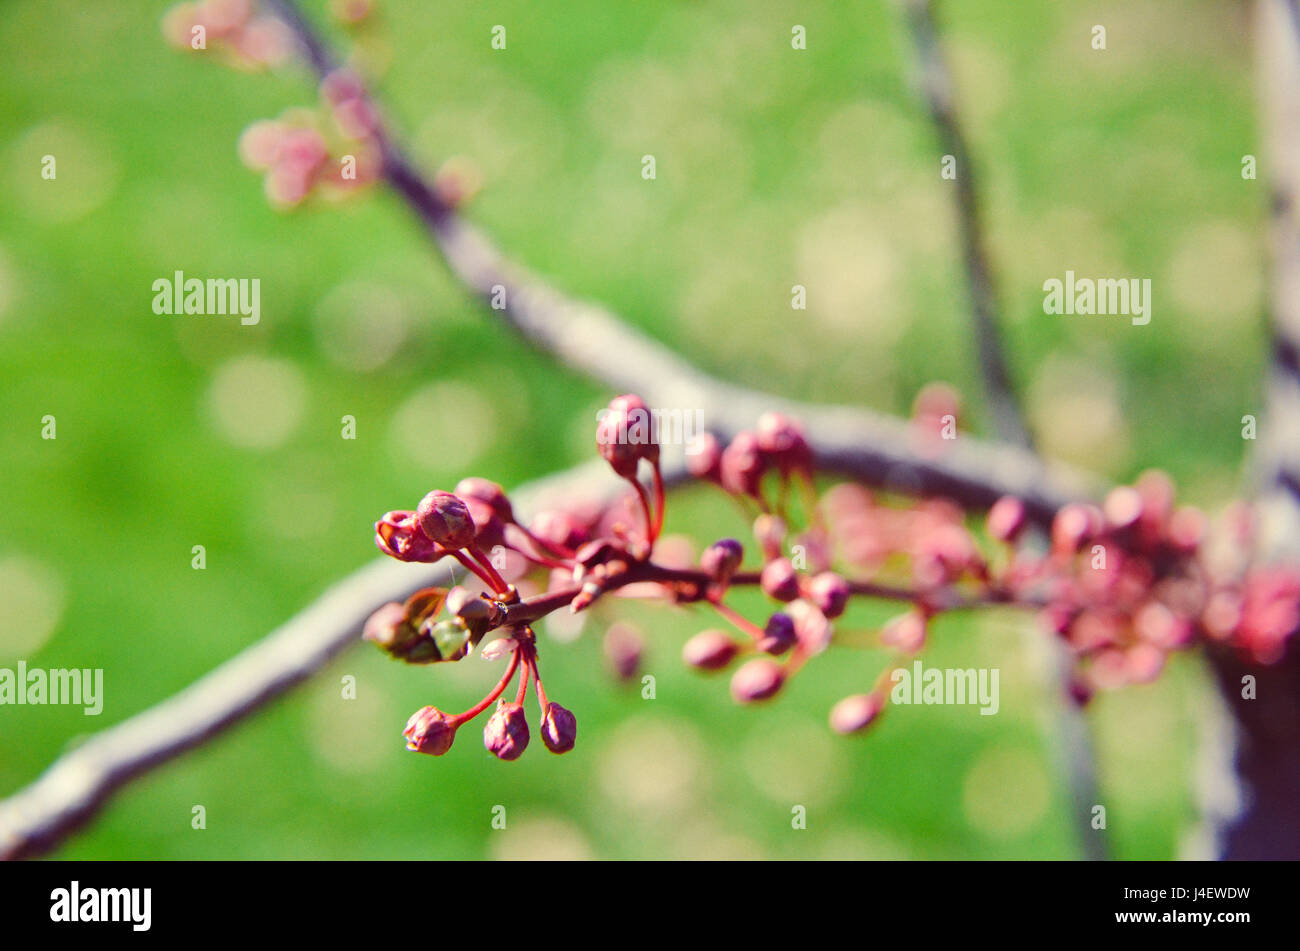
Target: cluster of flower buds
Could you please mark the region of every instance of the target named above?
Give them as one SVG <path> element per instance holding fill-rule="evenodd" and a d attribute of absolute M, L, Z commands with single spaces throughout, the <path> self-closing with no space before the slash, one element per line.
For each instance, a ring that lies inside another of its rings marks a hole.
<path fill-rule="evenodd" d="M 751 514 L 756 562 L 746 569 L 746 545 L 730 537 L 706 546 L 695 566 L 660 545 L 665 498 L 655 431 L 643 400 L 629 394 L 613 400 L 597 421 L 597 452 L 633 490 L 617 503 L 545 511 L 524 526 L 500 486 L 482 479 L 463 479 L 454 493 L 430 492 L 414 511 L 388 512 L 375 526 L 377 546 L 398 560 L 427 562 L 451 555 L 488 585 L 489 593 L 427 591 L 379 610 L 365 635 L 397 657 L 415 663 L 460 659 L 493 629 L 515 632 L 483 649 L 486 656 L 512 650 L 512 670 L 471 714 L 498 700 L 516 666 L 524 665 L 518 701 L 499 701 L 484 737 L 489 749 L 503 759 L 514 758 L 527 742 L 528 730 L 520 707 L 529 675 L 536 677 L 536 646 L 528 625 L 563 606 L 576 614 L 609 595 L 648 596 L 709 609 L 723 622 L 688 639 L 681 652 L 685 663 L 706 673 L 731 669 L 731 696 L 743 705 L 769 700 L 834 640 L 885 648 L 893 658 L 863 692 L 844 697 L 829 713 L 836 732 L 857 733 L 877 721 L 889 702 L 891 674 L 925 648 L 933 619 L 940 613 L 997 604 L 1036 610 L 1075 658 L 1071 697 L 1083 703 L 1098 689 L 1152 680 L 1170 653 L 1203 638 L 1235 645 L 1261 660 L 1275 660 L 1300 618 L 1300 574 L 1276 568 L 1224 567 L 1207 554 L 1208 521 L 1196 510 L 1175 505 L 1173 483 L 1157 472 L 1111 492 L 1102 505 L 1068 504 L 1039 530 L 1022 500 L 1004 497 L 989 509 L 982 533 L 972 529 L 962 508 L 945 499 L 887 500 L 852 482 L 817 491 L 809 442 L 797 421 L 772 413 L 724 447 L 711 433 L 700 436 L 688 457 L 696 473 L 741 500 Z M 410 748 L 443 753 L 464 715 L 453 718 L 427 707 L 407 725 Z M 631 625 L 612 624 L 604 641 L 610 663 L 621 678 L 635 675 L 643 646 Z M 901 610 L 874 632 L 838 631 L 855 597 L 898 602 Z M 571 740 L 572 715 L 545 702 L 539 679 L 543 735 L 552 750 Z M 734 588 L 757 588 L 773 602 L 765 617 L 753 621 L 727 603 Z M 488 550 L 514 558 L 508 585 L 484 552 Z M 788 490 L 794 484 L 803 494 L 796 515 Z M 450 617 L 436 619 L 444 602 Z"/>
<path fill-rule="evenodd" d="M 320 85 L 321 108 L 288 109 L 279 119 L 254 122 L 241 135 L 238 148 L 241 159 L 248 168 L 263 174 L 266 198 L 277 208 L 293 209 L 315 194 L 332 201 L 345 198 L 378 181 L 384 166 L 379 113 L 356 72 L 342 66 L 324 77 Z M 293 49 L 293 37 L 286 24 L 273 15 L 258 14 L 251 0 L 205 0 L 173 6 L 164 20 L 164 33 L 176 47 L 201 51 L 213 48 L 232 64 L 243 67 L 277 66 Z M 372 5 L 368 0 L 344 0 L 335 4 L 337 17 L 347 25 L 357 25 L 369 15 Z"/>
<path fill-rule="evenodd" d="M 511 761 L 522 755 L 531 740 L 524 704 L 531 675 L 541 712 L 539 728 L 544 745 L 553 753 L 562 754 L 573 749 L 576 742 L 576 718 L 568 709 L 548 699 L 540 676 L 533 632 L 525 626 L 510 629 L 510 636 L 498 638 L 483 648 L 482 656 L 490 661 L 509 655 L 507 670 L 493 689 L 474 706 L 460 714 L 450 715 L 433 706 L 426 706 L 411 716 L 403 733 L 408 750 L 441 756 L 450 749 L 460 726 L 474 719 L 495 703 L 495 708 L 484 723 L 483 740 L 485 749 L 500 760 Z M 520 682 L 513 701 L 502 697 L 517 673 Z"/>
<path fill-rule="evenodd" d="M 1023 597 L 1041 596 L 1045 603 L 1042 613 L 1046 626 L 1065 641 L 1078 662 L 1074 691 L 1082 700 L 1098 689 L 1155 680 L 1171 652 L 1190 646 L 1199 637 L 1237 647 L 1259 662 L 1270 663 L 1280 658 L 1285 641 L 1300 621 L 1300 572 L 1280 566 L 1253 566 L 1240 554 L 1249 551 L 1249 514 L 1237 506 L 1224 515 L 1228 530 L 1239 537 L 1229 550 L 1240 553 L 1225 562 L 1209 554 L 1210 524 L 1198 508 L 1176 505 L 1174 484 L 1163 472 L 1147 471 L 1133 485 L 1114 488 L 1100 506 L 1073 504 L 1060 509 L 1051 524 L 1050 551 L 1039 560 L 1024 559 L 1010 579 L 1013 592 Z"/>
<path fill-rule="evenodd" d="M 241 158 L 250 169 L 263 173 L 266 196 L 278 208 L 292 208 L 316 193 L 329 200 L 345 197 L 377 181 L 382 169 L 382 153 L 378 141 L 379 117 L 358 78 L 350 70 L 338 69 L 324 79 L 320 88 L 326 110 L 291 109 L 278 119 L 255 122 L 244 131 L 238 144 Z"/>
<path fill-rule="evenodd" d="M 258 13 L 252 0 L 200 0 L 179 4 L 169 9 L 163 21 L 163 35 L 175 48 L 200 52 L 211 50 L 219 53 L 229 64 L 238 68 L 252 70 L 274 67 L 282 63 L 291 53 L 293 41 L 286 25 L 276 17 Z"/>
<path fill-rule="evenodd" d="M 769 412 L 761 416 L 755 429 L 738 432 L 725 447 L 711 432 L 698 435 L 687 452 L 688 468 L 694 477 L 715 482 L 734 495 L 754 499 L 765 513 L 770 510 L 764 491 L 765 477 L 770 473 L 777 473 L 782 499 L 791 480 L 797 478 L 810 488 L 814 457 L 801 426 L 795 421 L 781 413 Z"/>

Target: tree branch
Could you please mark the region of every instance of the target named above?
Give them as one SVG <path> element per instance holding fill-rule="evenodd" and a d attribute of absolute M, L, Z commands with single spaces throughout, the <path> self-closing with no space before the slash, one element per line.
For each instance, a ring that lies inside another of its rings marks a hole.
<path fill-rule="evenodd" d="M 1025 448 L 962 435 L 937 456 L 919 451 L 907 422 L 866 410 L 806 404 L 722 382 L 707 375 L 598 304 L 570 298 L 503 255 L 490 240 L 443 201 L 425 181 L 399 145 L 381 129 L 379 135 L 384 177 L 421 220 L 451 272 L 469 291 L 484 300 L 503 299 L 503 308 L 488 307 L 526 340 L 571 369 L 616 390 L 637 393 L 652 407 L 700 411 L 703 426 L 726 438 L 752 425 L 762 413 L 775 410 L 799 417 L 806 427 L 821 467 L 876 485 L 915 495 L 942 495 L 970 508 L 986 508 L 1004 494 L 1022 498 L 1033 521 L 1045 526 L 1064 503 L 1099 494 L 1098 480 L 1044 460 Z M 290 0 L 267 0 L 298 36 L 318 77 L 327 75 L 335 60 Z"/>
<path fill-rule="evenodd" d="M 1257 48 L 1263 97 L 1261 126 L 1266 138 L 1266 158 L 1272 182 L 1270 323 L 1272 350 L 1258 444 L 1252 461 L 1258 494 L 1255 517 L 1260 536 L 1255 554 L 1260 560 L 1300 563 L 1300 5 L 1293 0 L 1259 0 L 1255 7 Z M 1226 859 L 1300 858 L 1300 672 L 1300 651 L 1294 633 L 1280 662 L 1266 666 L 1244 662 L 1234 651 L 1218 650 L 1209 652 L 1214 674 L 1235 722 L 1235 764 L 1246 806 L 1239 814 L 1219 816 L 1223 827 L 1212 829 Z M 1255 691 L 1249 698 L 1242 695 L 1247 676 L 1254 679 Z"/>
<path fill-rule="evenodd" d="M 978 360 L 996 431 L 1005 442 L 1028 448 L 1033 444 L 1018 403 L 1005 357 L 998 321 L 998 304 L 985 244 L 973 164 L 954 107 L 951 76 L 943 57 L 930 0 L 903 0 L 918 59 L 919 82 L 944 151 L 956 160 L 955 201 L 966 280 L 969 292 Z"/>
<path fill-rule="evenodd" d="M 358 641 L 365 621 L 378 606 L 389 601 L 401 601 L 420 588 L 445 581 L 454 570 L 447 564 L 408 565 L 383 557 L 334 584 L 313 603 L 264 638 L 170 698 L 91 737 L 60 757 L 35 781 L 0 803 L 0 859 L 31 857 L 49 851 L 94 815 L 123 784 L 216 736 L 308 678 L 342 650 Z M 612 478 L 603 462 L 592 462 L 524 486 L 515 494 L 521 511 L 537 511 L 558 499 L 608 496 L 626 487 Z M 681 479 L 681 469 L 668 471 L 666 477 Z"/>
<path fill-rule="evenodd" d="M 942 495 L 970 508 L 985 508 L 1003 494 L 1021 497 L 1034 521 L 1046 525 L 1062 504 L 1098 493 L 1096 481 L 1043 461 L 1027 450 L 964 436 L 938 457 L 918 451 L 906 422 L 856 409 L 812 405 L 777 398 L 709 378 L 658 343 L 626 327 L 604 307 L 567 298 L 504 257 L 428 187 L 401 150 L 381 133 L 384 177 L 419 215 L 454 275 L 472 291 L 486 298 L 503 288 L 507 306 L 498 312 L 527 340 L 562 363 L 616 389 L 639 392 L 652 406 L 700 410 L 705 426 L 725 438 L 751 425 L 762 412 L 779 409 L 803 419 L 820 467 L 872 484 L 918 495 Z M 0 859 L 37 855 L 49 850 L 99 810 L 113 792 L 132 779 L 215 736 L 307 678 L 358 637 L 365 621 L 376 605 L 403 597 L 444 577 L 445 565 L 410 567 L 384 559 L 350 575 L 272 633 L 170 699 L 92 737 L 57 760 L 37 781 L 0 803 Z M 538 506 L 542 497 L 597 494 L 612 484 L 603 465 L 598 463 L 527 486 L 518 496 L 522 510 Z M 323 77 L 336 61 L 289 0 L 265 0 L 295 31 L 314 69 Z M 663 459 L 666 475 L 681 476 L 681 447 L 667 448 Z"/>

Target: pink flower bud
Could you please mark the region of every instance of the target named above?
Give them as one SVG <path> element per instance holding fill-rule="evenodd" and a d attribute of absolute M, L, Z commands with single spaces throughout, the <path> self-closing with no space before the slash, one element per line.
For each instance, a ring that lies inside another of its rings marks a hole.
<path fill-rule="evenodd" d="M 789 559 L 779 558 L 768 563 L 761 572 L 760 581 L 761 588 L 768 596 L 780 601 L 787 602 L 793 601 L 799 595 L 799 579 Z"/>
<path fill-rule="evenodd" d="M 754 433 L 743 431 L 735 436 L 723 452 L 720 461 L 719 475 L 723 488 L 734 494 L 760 497 L 761 482 L 765 471 L 765 461 Z"/>
<path fill-rule="evenodd" d="M 1026 525 L 1027 519 L 1025 506 L 1017 497 L 1003 496 L 991 507 L 987 519 L 987 529 L 990 536 L 1005 543 L 1011 543 L 1017 540 Z"/>
<path fill-rule="evenodd" d="M 701 569 L 720 585 L 726 585 L 739 568 L 743 558 L 743 547 L 737 540 L 728 538 L 715 542 L 704 551 L 700 560 Z"/>
<path fill-rule="evenodd" d="M 765 626 L 763 635 L 756 644 L 757 649 L 765 653 L 778 656 L 789 650 L 798 640 L 794 619 L 785 613 L 777 612 L 770 616 Z"/>
<path fill-rule="evenodd" d="M 923 647 L 926 639 L 926 621 L 919 611 L 909 611 L 888 621 L 882 629 L 880 637 L 882 644 L 908 654 L 915 653 Z"/>
<path fill-rule="evenodd" d="M 643 647 L 642 637 L 629 625 L 620 622 L 611 625 L 604 638 L 604 649 L 607 659 L 615 674 L 622 680 L 631 680 L 639 670 Z"/>
<path fill-rule="evenodd" d="M 784 475 L 798 470 L 809 474 L 812 468 L 812 453 L 800 423 L 781 413 L 767 412 L 758 419 L 756 437 L 758 446 Z"/>
<path fill-rule="evenodd" d="M 523 705 L 517 703 L 500 700 L 497 707 L 485 724 L 483 735 L 485 748 L 500 760 L 509 761 L 517 759 L 525 751 L 530 738 L 530 734 Z"/>
<path fill-rule="evenodd" d="M 472 499 L 488 506 L 496 517 L 506 524 L 515 522 L 512 506 L 505 492 L 499 484 L 477 477 L 467 477 L 459 482 L 455 488 L 455 495 L 468 503 Z"/>
<path fill-rule="evenodd" d="M 1054 518 L 1051 532 L 1053 549 L 1060 553 L 1069 554 L 1077 553 L 1096 533 L 1100 528 L 1100 520 L 1095 510 L 1089 506 L 1077 503 L 1071 503 L 1061 508 Z"/>
<path fill-rule="evenodd" d="M 256 171 L 264 171 L 275 165 L 279 160 L 285 127 L 282 123 L 272 120 L 261 120 L 253 123 L 246 128 L 239 138 L 238 145 L 239 156 L 246 166 Z"/>
<path fill-rule="evenodd" d="M 628 393 L 612 400 L 598 422 L 596 434 L 598 452 L 618 475 L 627 479 L 635 479 L 639 460 L 658 461 L 659 451 L 652 414 L 641 399 Z"/>
<path fill-rule="evenodd" d="M 456 726 L 446 714 L 432 706 L 426 706 L 410 717 L 404 731 L 407 749 L 437 756 L 445 754 L 451 747 L 455 736 Z"/>
<path fill-rule="evenodd" d="M 1185 646 L 1192 639 L 1194 631 L 1190 622 L 1178 616 L 1165 605 L 1155 600 L 1144 605 L 1135 615 L 1133 621 L 1134 629 L 1143 640 L 1165 650 L 1170 650 Z"/>
<path fill-rule="evenodd" d="M 201 14 L 201 20 L 206 26 L 210 36 L 217 37 L 228 35 L 238 30 L 246 24 L 252 14 L 252 0 L 203 0 L 198 9 Z"/>
<path fill-rule="evenodd" d="M 687 469 L 694 478 L 717 482 L 720 478 L 720 467 L 722 448 L 716 436 L 708 431 L 697 435 L 687 446 L 685 452 Z"/>
<path fill-rule="evenodd" d="M 588 541 L 590 534 L 577 518 L 569 513 L 557 510 L 545 510 L 537 514 L 529 526 L 531 533 L 546 542 L 564 548 L 575 550 Z"/>
<path fill-rule="evenodd" d="M 445 548 L 453 550 L 467 547 L 473 544 L 475 539 L 475 524 L 467 507 L 461 499 L 449 492 L 433 490 L 424 497 L 417 508 L 417 515 L 421 527 L 427 536 Z"/>
<path fill-rule="evenodd" d="M 832 626 L 824 614 L 812 604 L 803 600 L 797 600 L 790 603 L 786 609 L 794 623 L 796 637 L 802 650 L 808 655 L 816 655 L 827 649 L 831 643 L 833 632 Z"/>
<path fill-rule="evenodd" d="M 778 516 L 768 513 L 763 513 L 756 518 L 753 525 L 753 534 L 764 554 L 764 560 L 769 561 L 780 557 L 787 532 L 786 522 Z"/>
<path fill-rule="evenodd" d="M 843 614 L 851 594 L 850 587 L 846 580 L 836 573 L 827 571 L 817 575 L 808 583 L 808 598 L 826 618 L 833 619 Z"/>
<path fill-rule="evenodd" d="M 501 637 L 493 640 L 484 645 L 480 652 L 480 656 L 483 660 L 494 661 L 507 656 L 518 648 L 518 643 L 513 637 Z"/>
<path fill-rule="evenodd" d="M 774 661 L 767 658 L 754 658 L 739 668 L 733 676 L 730 687 L 733 697 L 737 702 L 746 703 L 768 699 L 778 692 L 784 681 L 784 672 L 781 666 Z"/>
<path fill-rule="evenodd" d="M 424 532 L 414 512 L 407 511 L 387 512 L 375 525 L 375 542 L 381 551 L 398 560 L 408 562 L 429 562 L 437 560 L 445 554 Z"/>
<path fill-rule="evenodd" d="M 1112 531 L 1121 532 L 1132 528 L 1142 515 L 1143 503 L 1142 497 L 1135 488 L 1128 486 L 1118 486 L 1109 492 L 1103 504 L 1103 511 L 1107 525 Z"/>
<path fill-rule="evenodd" d="M 879 693 L 874 691 L 870 693 L 854 695 L 842 699 L 832 708 L 829 719 L 832 729 L 841 734 L 849 734 L 863 730 L 874 722 L 884 708 L 884 697 Z"/>
<path fill-rule="evenodd" d="M 1173 510 L 1176 491 L 1173 481 L 1166 473 L 1157 469 L 1150 469 L 1139 475 L 1133 486 L 1142 500 L 1142 519 L 1144 531 L 1156 534 L 1163 528 Z"/>
<path fill-rule="evenodd" d="M 1203 513 L 1197 508 L 1186 506 L 1176 510 L 1170 518 L 1167 533 L 1170 545 L 1177 551 L 1183 554 L 1192 554 L 1197 550 L 1205 539 L 1206 529 L 1206 519 Z"/>
<path fill-rule="evenodd" d="M 1125 673 L 1129 683 L 1145 684 L 1155 681 L 1162 671 L 1166 660 L 1165 652 L 1152 644 L 1142 643 L 1129 648 L 1124 654 Z"/>
<path fill-rule="evenodd" d="M 573 750 L 576 740 L 576 718 L 571 712 L 557 703 L 552 702 L 547 705 L 540 724 L 540 730 L 544 744 L 552 753 L 561 754 Z"/>
<path fill-rule="evenodd" d="M 727 666 L 737 653 L 737 646 L 726 633 L 720 630 L 710 629 L 696 635 L 687 641 L 682 650 L 682 658 L 688 665 L 704 670 L 717 670 Z"/>
<path fill-rule="evenodd" d="M 419 634 L 409 622 L 404 604 L 391 602 L 380 607 L 369 617 L 364 626 L 363 639 L 370 641 L 391 654 L 399 655 L 412 646 L 419 638 Z"/>

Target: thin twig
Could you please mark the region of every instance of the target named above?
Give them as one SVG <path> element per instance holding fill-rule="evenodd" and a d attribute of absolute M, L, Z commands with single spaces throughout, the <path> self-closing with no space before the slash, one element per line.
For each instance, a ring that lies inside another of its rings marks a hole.
<path fill-rule="evenodd" d="M 944 59 L 931 0 L 903 0 L 917 53 L 920 85 L 944 152 L 955 160 L 955 204 L 966 279 L 970 297 L 973 331 L 981 373 L 995 428 L 1003 440 L 1014 445 L 1032 449 L 1032 438 L 1026 425 L 1006 361 L 999 323 L 999 308 L 986 246 L 973 164 L 956 111 L 951 74 Z M 1071 662 L 1064 645 L 1052 645 L 1052 670 L 1061 685 L 1054 715 L 1055 754 L 1062 768 L 1078 825 L 1078 837 L 1088 858 L 1098 860 L 1108 857 L 1104 834 L 1091 824 L 1092 807 L 1100 804 L 1094 751 L 1088 724 L 1080 708 L 1070 699 L 1066 686 Z"/>
<path fill-rule="evenodd" d="M 971 156 L 955 110 L 950 72 L 943 57 L 930 0 L 903 0 L 917 53 L 920 85 L 945 153 L 952 156 L 956 164 L 955 201 L 979 365 L 996 432 L 1008 443 L 1029 448 L 1032 443 L 1015 392 L 1001 339 L 996 293 L 988 258 Z"/>

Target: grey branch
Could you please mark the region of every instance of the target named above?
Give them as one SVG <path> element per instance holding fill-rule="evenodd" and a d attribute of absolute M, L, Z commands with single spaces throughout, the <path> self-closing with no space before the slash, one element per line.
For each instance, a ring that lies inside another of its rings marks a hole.
<path fill-rule="evenodd" d="M 567 367 L 619 391 L 636 392 L 653 408 L 699 410 L 705 427 L 725 437 L 752 426 L 761 413 L 772 410 L 787 412 L 803 420 L 822 466 L 872 484 L 914 494 L 946 496 L 970 508 L 986 508 L 1003 495 L 1020 496 L 1037 523 L 1045 525 L 1065 502 L 1096 496 L 1100 487 L 1095 479 L 1043 460 L 1021 445 L 987 442 L 963 435 L 938 456 L 919 450 L 909 424 L 892 417 L 863 410 L 801 403 L 722 382 L 705 374 L 659 343 L 633 329 L 604 306 L 569 297 L 503 255 L 490 240 L 438 196 L 397 143 L 381 130 L 379 135 L 384 177 L 420 218 L 456 279 L 486 302 L 501 302 L 487 310 L 510 324 L 526 340 Z M 314 70 L 323 79 L 336 61 L 290 0 L 269 0 L 298 36 Z"/>

